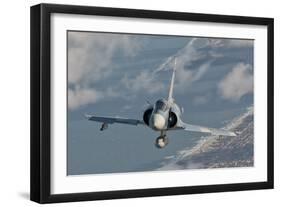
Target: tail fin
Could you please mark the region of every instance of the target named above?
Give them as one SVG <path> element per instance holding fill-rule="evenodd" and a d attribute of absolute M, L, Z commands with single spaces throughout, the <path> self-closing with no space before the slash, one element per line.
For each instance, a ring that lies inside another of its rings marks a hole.
<path fill-rule="evenodd" d="M 173 93 L 174 83 L 176 68 L 176 57 L 175 59 L 174 66 L 171 80 L 169 90 L 168 98 L 168 102 L 171 102 L 169 103 L 173 102 Z"/>

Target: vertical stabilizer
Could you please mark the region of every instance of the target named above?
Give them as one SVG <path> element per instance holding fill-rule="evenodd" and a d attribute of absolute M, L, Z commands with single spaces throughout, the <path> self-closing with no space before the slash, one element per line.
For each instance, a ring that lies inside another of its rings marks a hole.
<path fill-rule="evenodd" d="M 174 83 L 176 68 L 176 57 L 175 60 L 173 70 L 172 76 L 169 89 L 168 100 L 169 103 L 173 102 L 173 93 Z"/>

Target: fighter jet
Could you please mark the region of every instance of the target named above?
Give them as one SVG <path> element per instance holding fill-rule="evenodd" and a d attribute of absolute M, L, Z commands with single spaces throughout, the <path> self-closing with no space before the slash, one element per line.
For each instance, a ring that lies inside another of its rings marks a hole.
<path fill-rule="evenodd" d="M 146 109 L 143 114 L 142 120 L 124 118 L 116 117 L 110 117 L 90 115 L 85 115 L 88 120 L 102 123 L 100 130 L 102 131 L 108 128 L 109 125 L 115 123 L 131 125 L 144 125 L 156 131 L 160 131 L 160 136 L 156 138 L 155 145 L 156 147 L 161 149 L 165 147 L 168 143 L 167 131 L 177 130 L 181 130 L 197 132 L 208 133 L 213 135 L 228 136 L 235 136 L 237 135 L 233 132 L 221 129 L 218 129 L 201 126 L 188 124 L 181 120 L 181 116 L 183 112 L 183 107 L 181 110 L 176 103 L 173 97 L 173 92 L 175 79 L 176 67 L 176 57 L 175 59 L 174 66 L 170 83 L 168 95 L 167 99 L 162 98 L 156 101 L 154 105 L 150 104 Z"/>

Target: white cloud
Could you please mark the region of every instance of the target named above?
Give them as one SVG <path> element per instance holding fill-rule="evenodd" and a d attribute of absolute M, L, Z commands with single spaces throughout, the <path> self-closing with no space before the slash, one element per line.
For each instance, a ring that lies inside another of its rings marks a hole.
<path fill-rule="evenodd" d="M 153 71 L 140 72 L 135 78 L 129 80 L 127 76 L 123 81 L 128 89 L 131 89 L 135 91 L 144 90 L 149 93 L 155 93 L 167 88 L 168 86 L 165 87 L 162 83 L 158 81 L 158 72 L 171 70 L 174 66 L 175 60 L 174 62 L 175 56 L 177 61 L 176 66 L 177 69 L 175 86 L 178 92 L 184 92 L 185 88 L 189 86 L 194 82 L 199 80 L 206 73 L 215 58 L 214 56 L 212 60 L 202 61 L 202 64 L 198 66 L 198 69 L 189 70 L 193 62 L 206 57 L 206 53 L 199 50 L 207 46 L 207 39 L 192 38 L 187 44 L 186 46 L 173 55 L 169 57 L 160 65 Z"/>
<path fill-rule="evenodd" d="M 139 47 L 138 41 L 133 41 L 135 37 L 128 35 L 111 34 L 103 33 L 94 33 L 74 32 L 70 32 L 68 38 L 69 43 L 68 54 L 68 79 L 69 83 L 80 83 L 86 81 L 93 82 L 109 74 L 112 69 L 111 65 L 112 61 L 113 54 L 118 51 L 123 52 L 126 56 L 133 56 Z"/>
<path fill-rule="evenodd" d="M 247 47 L 253 47 L 253 45 L 254 41 L 252 40 L 245 40 L 235 39 L 231 39 L 233 40 L 228 40 L 227 46 L 230 47 L 236 47 L 240 48 Z"/>
<path fill-rule="evenodd" d="M 205 63 L 201 64 L 197 70 L 191 70 L 185 69 L 182 65 L 181 67 L 177 67 L 177 71 L 176 78 L 177 82 L 176 85 L 178 88 L 182 88 L 184 90 L 185 87 L 188 86 L 194 82 L 200 80 L 201 78 L 207 71 L 209 69 L 212 62 L 213 61 L 209 61 Z"/>
<path fill-rule="evenodd" d="M 140 41 L 136 41 L 136 36 L 132 35 L 127 35 L 103 33 L 70 32 L 68 35 L 69 46 L 68 51 L 68 83 L 70 84 L 69 91 L 71 98 L 69 98 L 69 108 L 74 109 L 83 105 L 93 103 L 107 97 L 112 97 L 120 95 L 123 91 L 116 87 L 99 91 L 94 87 L 97 82 L 110 77 L 114 69 L 113 58 L 114 54 L 121 53 L 128 57 L 134 56 L 142 46 Z M 193 83 L 201 79 L 208 70 L 215 59 L 224 55 L 218 53 L 212 48 L 223 47 L 242 47 L 252 45 L 254 41 L 248 40 L 211 40 L 208 38 L 192 38 L 186 46 L 173 55 L 169 57 L 155 70 L 142 70 L 134 77 L 126 74 L 120 83 L 130 92 L 144 91 L 151 94 L 167 89 L 168 86 L 164 85 L 160 80 L 157 72 L 171 69 L 174 64 L 174 57 L 177 57 L 177 69 L 175 85 L 177 92 L 182 92 Z M 194 62 L 200 63 L 197 68 L 192 68 Z M 227 92 L 222 92 L 223 96 L 227 98 Z M 89 98 L 84 98 L 85 94 L 89 94 Z M 241 94 L 241 92 L 236 93 Z"/>
<path fill-rule="evenodd" d="M 156 69 L 156 72 L 170 69 L 174 67 L 174 58 L 176 57 L 177 62 L 176 63 L 176 67 L 177 69 L 175 86 L 178 92 L 184 92 L 184 90 L 194 82 L 200 80 L 210 67 L 212 62 L 218 57 L 214 56 L 214 52 L 210 51 L 206 52 L 201 50 L 205 48 L 209 45 L 208 39 L 203 38 L 192 38 L 185 47 L 180 50 L 174 55 L 166 59 L 166 61 Z M 200 64 L 197 69 L 191 70 L 191 66 L 193 62 L 198 60 L 202 60 Z M 208 55 L 213 58 L 207 58 Z"/>
<path fill-rule="evenodd" d="M 253 81 L 252 66 L 248 64 L 240 63 L 238 63 L 232 70 L 231 72 L 227 74 L 225 78 L 219 82 L 218 87 L 219 94 L 225 99 L 233 101 L 239 101 L 241 97 L 245 95 L 253 92 Z"/>
<path fill-rule="evenodd" d="M 215 48 L 219 48 L 223 47 L 230 48 L 239 48 L 248 47 L 252 47 L 254 42 L 252 41 L 254 40 L 238 39 L 209 39 L 208 42 L 208 46 Z"/>
<path fill-rule="evenodd" d="M 118 93 L 112 89 L 106 89 L 106 91 L 98 91 L 93 87 L 94 83 L 100 80 L 100 79 L 108 77 L 111 73 L 113 69 L 112 64 L 112 57 L 117 52 L 121 53 L 128 57 L 133 56 L 140 47 L 139 41 L 135 41 L 135 37 L 130 35 L 126 35 L 103 33 L 69 32 L 68 35 L 68 85 L 70 83 L 68 103 L 70 109 L 75 109 L 80 106 L 91 103 L 94 103 L 104 97 Z M 99 95 L 97 99 L 97 94 L 103 94 L 103 96 Z"/>
<path fill-rule="evenodd" d="M 147 92 L 151 94 L 153 94 L 160 91 L 164 88 L 164 84 L 156 80 L 155 76 L 153 76 L 151 72 L 147 71 L 143 71 L 134 78 L 128 78 L 126 75 L 121 81 L 125 86 L 128 89 L 136 92 L 139 91 L 145 90 Z"/>
<path fill-rule="evenodd" d="M 99 100 L 102 96 L 101 94 L 93 89 L 78 89 L 70 90 L 69 88 L 68 93 L 68 105 L 69 109 L 74 109 L 82 105 L 85 105 L 90 103 L 94 103 Z"/>
<path fill-rule="evenodd" d="M 203 105 L 207 103 L 210 98 L 210 96 L 208 95 L 201 95 L 203 96 L 198 96 L 194 97 L 192 102 L 194 106 L 195 105 Z"/>

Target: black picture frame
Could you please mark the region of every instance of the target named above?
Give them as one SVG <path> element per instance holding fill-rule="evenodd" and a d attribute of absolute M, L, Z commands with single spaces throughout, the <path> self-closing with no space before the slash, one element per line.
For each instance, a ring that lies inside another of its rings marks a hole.
<path fill-rule="evenodd" d="M 274 149 L 273 145 L 274 121 L 274 107 L 273 103 L 274 89 L 273 53 L 274 35 L 274 20 L 269 18 L 221 15 L 159 11 L 112 8 L 81 6 L 66 5 L 46 4 L 40 4 L 31 7 L 31 35 L 30 39 L 31 45 L 31 126 L 31 143 L 30 160 L 31 164 L 30 175 L 30 200 L 40 203 L 47 203 L 111 199 L 156 196 L 202 193 L 264 189 L 271 189 L 274 185 Z M 50 109 L 51 105 L 51 89 L 50 81 L 51 77 L 50 62 L 50 31 L 51 33 L 50 16 L 53 13 L 60 13 L 122 17 L 145 18 L 151 19 L 174 20 L 213 23 L 226 23 L 252 25 L 262 25 L 267 27 L 267 70 L 268 78 L 267 91 L 268 95 L 267 100 L 268 106 L 267 111 L 268 115 L 267 120 L 267 182 L 255 182 L 232 184 L 226 184 L 195 186 L 159 188 L 114 191 L 98 192 L 92 192 L 65 194 L 51 194 L 51 179 L 50 175 L 51 165 L 50 155 L 51 147 L 50 139 L 51 119 Z"/>

